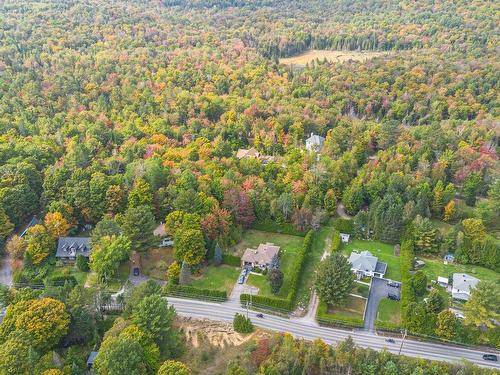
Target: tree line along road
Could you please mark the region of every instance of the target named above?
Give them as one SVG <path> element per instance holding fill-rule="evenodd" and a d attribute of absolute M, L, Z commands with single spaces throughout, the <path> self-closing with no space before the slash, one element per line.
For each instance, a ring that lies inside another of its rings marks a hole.
<path fill-rule="evenodd" d="M 358 346 L 378 350 L 384 349 L 398 355 L 401 343 L 401 339 L 396 338 L 396 342 L 392 344 L 385 341 L 385 337 L 375 335 L 371 332 L 361 331 L 349 331 L 325 327 L 321 327 L 301 321 L 297 321 L 272 315 L 266 315 L 262 318 L 257 318 L 255 312 L 250 311 L 249 315 L 254 325 L 266 329 L 279 332 L 287 332 L 298 338 L 309 340 L 319 338 L 328 344 L 335 344 L 351 336 Z M 482 359 L 483 351 L 463 347 L 410 340 L 406 339 L 400 354 L 408 356 L 440 361 L 457 362 L 464 359 L 479 366 L 492 368 L 500 370 L 499 362 L 488 362 Z M 168 297 L 169 303 L 174 306 L 178 314 L 182 316 L 232 322 L 235 313 L 247 314 L 247 310 L 236 303 L 216 303 Z M 495 353 L 492 349 L 489 353 Z"/>

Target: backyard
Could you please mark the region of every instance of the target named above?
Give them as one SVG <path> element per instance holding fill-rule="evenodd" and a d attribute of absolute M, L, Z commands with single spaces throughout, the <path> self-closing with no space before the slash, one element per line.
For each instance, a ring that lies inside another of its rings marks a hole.
<path fill-rule="evenodd" d="M 430 280 L 437 280 L 437 276 L 450 277 L 454 273 L 466 273 L 481 280 L 488 280 L 496 282 L 500 282 L 500 274 L 492 270 L 474 265 L 465 265 L 454 263 L 445 265 L 441 258 L 434 258 L 418 257 L 418 259 L 424 260 L 426 264 L 422 269 L 427 275 Z"/>
<path fill-rule="evenodd" d="M 368 240 L 359 240 L 352 240 L 341 248 L 344 255 L 349 256 L 353 250 L 362 251 L 367 250 L 377 257 L 379 261 L 387 263 L 387 270 L 384 277 L 386 278 L 401 281 L 400 262 L 400 258 L 394 255 L 394 245 L 385 244 L 381 242 Z"/>
<path fill-rule="evenodd" d="M 226 290 L 229 295 L 237 280 L 240 273 L 240 268 L 226 265 L 222 265 L 217 267 L 212 265 L 206 268 L 201 276 L 197 277 L 193 277 L 189 285 L 199 288 L 205 289 L 220 290 Z"/>
<path fill-rule="evenodd" d="M 233 251 L 241 257 L 246 248 L 255 248 L 262 243 L 270 242 L 280 246 L 280 267 L 284 275 L 283 285 L 278 293 L 277 297 L 286 297 L 289 291 L 290 286 L 289 284 L 291 276 L 290 271 L 293 265 L 295 259 L 294 255 L 298 253 L 303 243 L 303 237 L 252 230 L 247 230 L 244 235 L 242 241 L 233 248 Z M 259 295 L 265 295 L 272 296 L 271 291 L 265 276 L 252 274 L 248 279 L 247 284 L 260 288 Z M 236 282 L 237 274 L 232 283 Z"/>

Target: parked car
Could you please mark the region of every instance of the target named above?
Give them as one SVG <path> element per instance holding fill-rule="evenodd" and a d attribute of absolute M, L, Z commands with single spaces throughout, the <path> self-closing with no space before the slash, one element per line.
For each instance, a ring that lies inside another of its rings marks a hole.
<path fill-rule="evenodd" d="M 173 246 L 174 242 L 172 238 L 167 237 L 162 239 L 159 245 L 159 247 L 169 247 Z"/>
<path fill-rule="evenodd" d="M 484 354 L 483 357 L 484 360 L 493 361 L 498 361 L 498 359 L 497 355 L 491 354 Z"/>
<path fill-rule="evenodd" d="M 259 313 L 255 315 L 259 318 L 264 318 L 264 315 L 261 313 Z"/>
<path fill-rule="evenodd" d="M 391 287 L 399 288 L 400 287 L 400 283 L 390 280 L 392 281 L 388 281 L 387 285 Z"/>
<path fill-rule="evenodd" d="M 244 276 L 240 276 L 238 280 L 238 284 L 243 284 L 245 279 L 245 278 Z"/>
<path fill-rule="evenodd" d="M 135 276 L 139 276 L 140 272 L 139 268 L 138 267 L 134 267 L 133 270 L 133 275 Z"/>
<path fill-rule="evenodd" d="M 395 340 L 391 338 L 384 340 L 389 343 L 395 343 Z"/>
<path fill-rule="evenodd" d="M 395 294 L 389 293 L 388 296 L 388 298 L 392 300 L 399 301 L 400 299 L 400 297 L 399 296 Z"/>

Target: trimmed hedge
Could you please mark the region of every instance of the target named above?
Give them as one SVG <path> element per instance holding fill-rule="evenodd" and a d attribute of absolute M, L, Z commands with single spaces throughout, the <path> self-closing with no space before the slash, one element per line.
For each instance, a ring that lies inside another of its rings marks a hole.
<path fill-rule="evenodd" d="M 332 235 L 331 250 L 332 253 L 336 252 L 340 250 L 342 246 L 342 243 L 340 234 L 338 230 L 334 230 Z"/>
<path fill-rule="evenodd" d="M 222 264 L 238 267 L 241 265 L 241 258 L 237 256 L 229 254 L 222 254 Z"/>
<path fill-rule="evenodd" d="M 227 300 L 227 292 L 223 291 L 208 289 L 203 289 L 194 287 L 187 285 L 183 285 L 167 284 L 164 289 L 165 294 L 172 296 L 190 298 L 213 301 L 223 301 Z"/>
<path fill-rule="evenodd" d="M 390 322 L 375 321 L 375 327 L 377 330 L 393 332 L 399 332 L 401 329 L 401 325 L 399 324 L 394 323 Z"/>
<path fill-rule="evenodd" d="M 416 301 L 415 293 L 412 287 L 411 278 L 412 278 L 411 271 L 413 263 L 414 255 L 413 242 L 410 240 L 404 240 L 401 245 L 400 258 L 402 280 L 401 293 L 401 322 L 405 323 L 406 310 L 409 304 Z"/>
<path fill-rule="evenodd" d="M 304 238 L 303 244 L 299 252 L 296 256 L 295 261 L 291 270 L 290 289 L 286 299 L 263 296 L 251 296 L 252 304 L 264 308 L 289 311 L 293 310 L 293 306 L 302 273 L 303 268 L 307 254 L 311 249 L 314 232 L 311 229 Z M 240 294 L 240 301 L 243 306 L 246 302 L 250 300 L 250 295 L 246 294 Z"/>
<path fill-rule="evenodd" d="M 294 228 L 293 224 L 289 223 L 285 223 L 281 224 L 271 220 L 262 220 L 253 224 L 252 228 L 257 230 L 276 233 L 285 234 L 304 237 L 306 234 L 305 232 L 299 231 Z"/>

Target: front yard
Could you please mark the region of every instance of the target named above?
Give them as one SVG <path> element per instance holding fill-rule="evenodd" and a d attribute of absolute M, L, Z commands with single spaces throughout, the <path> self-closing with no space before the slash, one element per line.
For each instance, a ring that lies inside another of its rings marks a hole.
<path fill-rule="evenodd" d="M 295 260 L 295 256 L 303 245 L 303 237 L 290 235 L 266 232 L 254 230 L 247 230 L 244 235 L 242 241 L 233 248 L 234 252 L 241 256 L 246 248 L 255 248 L 262 243 L 270 242 L 280 246 L 280 268 L 284 275 L 284 279 L 283 284 L 279 292 L 276 296 L 286 298 L 290 289 L 291 269 Z M 260 288 L 259 295 L 274 296 L 271 292 L 269 284 L 265 276 L 252 274 L 248 279 L 247 284 Z M 233 281 L 233 285 L 237 280 L 237 274 Z"/>
<path fill-rule="evenodd" d="M 400 301 L 396 301 L 384 298 L 380 302 L 378 308 L 377 318 L 376 322 L 389 323 L 395 325 L 400 325 L 400 305 L 401 305 Z"/>
<path fill-rule="evenodd" d="M 141 254 L 141 270 L 144 275 L 157 279 L 162 280 L 166 280 L 166 274 L 168 267 L 174 260 L 173 252 L 173 248 L 169 247 L 163 248 L 153 248 Z"/>
<path fill-rule="evenodd" d="M 345 322 L 348 325 L 362 326 L 364 315 L 365 306 L 367 302 L 366 299 L 353 296 L 348 296 L 346 303 L 342 306 L 333 306 L 329 305 L 324 302 L 320 302 L 317 313 L 317 318 L 324 320 L 336 320 Z"/>
<path fill-rule="evenodd" d="M 229 295 L 236 282 L 241 271 L 240 268 L 226 265 L 223 265 L 216 267 L 212 265 L 206 268 L 201 276 L 197 277 L 193 277 L 189 285 L 199 288 L 205 289 L 220 290 L 226 290 Z"/>
<path fill-rule="evenodd" d="M 400 262 L 400 258 L 394 255 L 394 245 L 391 245 L 376 241 L 366 240 L 360 240 L 354 239 L 342 247 L 342 253 L 348 257 L 353 250 L 362 251 L 370 251 L 374 256 L 378 257 L 378 260 L 387 264 L 387 270 L 384 277 L 390 279 L 401 281 Z"/>

